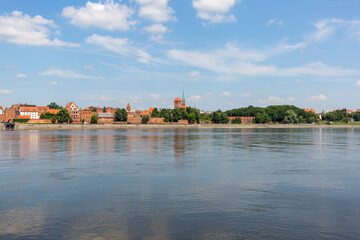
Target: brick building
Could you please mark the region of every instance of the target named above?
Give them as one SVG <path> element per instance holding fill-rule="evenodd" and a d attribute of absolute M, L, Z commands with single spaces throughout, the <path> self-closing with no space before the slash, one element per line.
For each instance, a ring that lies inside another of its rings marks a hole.
<path fill-rule="evenodd" d="M 255 119 L 255 117 L 248 117 L 232 116 L 234 117 L 229 117 L 229 123 L 231 124 L 233 120 L 239 118 L 241 119 L 241 123 L 244 124 L 250 124 L 254 123 Z"/>
<path fill-rule="evenodd" d="M 71 102 L 67 104 L 65 108 L 67 109 L 70 115 L 74 122 L 80 122 L 80 110 L 78 106 L 73 102 Z"/>

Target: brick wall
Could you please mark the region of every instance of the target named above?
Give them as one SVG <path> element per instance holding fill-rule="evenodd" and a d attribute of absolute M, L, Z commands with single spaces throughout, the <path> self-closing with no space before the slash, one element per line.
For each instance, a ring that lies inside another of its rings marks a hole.
<path fill-rule="evenodd" d="M 164 118 L 150 118 L 149 124 L 164 124 Z"/>

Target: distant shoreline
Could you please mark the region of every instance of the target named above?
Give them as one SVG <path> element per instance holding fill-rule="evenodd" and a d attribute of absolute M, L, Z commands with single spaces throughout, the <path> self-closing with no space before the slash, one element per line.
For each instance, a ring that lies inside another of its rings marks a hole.
<path fill-rule="evenodd" d="M 14 129 L 18 131 L 35 130 L 53 131 L 58 130 L 103 130 L 110 129 L 108 130 L 125 129 L 287 129 L 310 128 L 360 128 L 360 125 L 329 125 L 307 124 L 293 124 L 295 125 L 287 124 L 196 124 L 192 125 L 164 124 L 159 125 L 145 124 L 109 124 L 105 125 L 99 124 L 88 125 L 76 124 L 16 124 Z M 5 130 L 5 126 L 1 124 L 0 130 Z"/>

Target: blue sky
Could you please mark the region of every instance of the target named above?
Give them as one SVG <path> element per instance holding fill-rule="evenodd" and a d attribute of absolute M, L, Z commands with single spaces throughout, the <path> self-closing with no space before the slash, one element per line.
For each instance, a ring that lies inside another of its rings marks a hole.
<path fill-rule="evenodd" d="M 187 104 L 204 110 L 229 109 L 251 105 L 262 106 L 277 104 L 292 104 L 305 108 L 314 108 L 319 111 L 343 107 L 355 110 L 360 108 L 360 58 L 360 2 L 355 0 L 155 0 L 87 1 L 11 0 L 2 2 L 0 8 L 0 105 L 8 106 L 14 103 L 45 105 L 53 101 L 63 105 L 73 100 L 82 107 L 93 105 L 125 107 L 128 101 L 136 109 L 147 109 L 152 106 L 163 107 L 172 107 L 174 98 L 185 92 Z"/>

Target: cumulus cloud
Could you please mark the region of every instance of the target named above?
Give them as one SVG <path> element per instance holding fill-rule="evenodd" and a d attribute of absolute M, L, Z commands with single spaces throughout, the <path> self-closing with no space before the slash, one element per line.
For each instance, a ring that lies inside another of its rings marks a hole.
<path fill-rule="evenodd" d="M 307 99 L 310 101 L 323 101 L 327 99 L 327 97 L 323 94 L 321 94 L 317 96 L 312 96 Z"/>
<path fill-rule="evenodd" d="M 96 78 L 96 77 L 80 74 L 75 72 L 71 70 L 54 69 L 50 69 L 43 72 L 39 73 L 40 76 L 56 76 L 62 78 L 70 78 L 85 79 L 89 79 Z"/>
<path fill-rule="evenodd" d="M 140 6 L 139 12 L 138 13 L 139 17 L 159 23 L 168 21 L 175 20 L 175 17 L 172 16 L 174 12 L 172 8 L 168 6 L 168 0 L 136 0 L 136 1 Z"/>
<path fill-rule="evenodd" d="M 86 37 L 86 42 L 90 44 L 93 44 L 98 45 L 106 49 L 125 56 L 130 56 L 128 57 L 134 56 L 138 57 L 138 61 L 142 63 L 147 63 L 153 59 L 151 55 L 141 49 L 135 48 L 129 40 L 125 38 L 115 38 L 108 36 L 102 36 L 95 34 L 93 34 L 93 35 L 87 38 Z"/>
<path fill-rule="evenodd" d="M 193 0 L 192 5 L 196 10 L 197 12 L 197 17 L 203 20 L 209 21 L 211 23 L 234 22 L 236 22 L 236 18 L 232 14 L 228 14 L 228 13 L 232 7 L 236 4 L 236 0 Z"/>
<path fill-rule="evenodd" d="M 360 80 L 356 82 L 355 85 L 355 86 L 360 87 Z"/>
<path fill-rule="evenodd" d="M 27 78 L 27 75 L 25 74 L 19 73 L 15 75 L 17 76 L 15 77 L 20 78 Z"/>
<path fill-rule="evenodd" d="M 168 32 L 168 28 L 162 24 L 158 23 L 159 24 L 154 24 L 150 26 L 148 26 L 143 28 L 144 31 L 149 33 L 152 34 L 163 34 L 167 32 Z"/>
<path fill-rule="evenodd" d="M 14 91 L 13 90 L 0 89 L 0 94 L 10 94 Z"/>
<path fill-rule="evenodd" d="M 122 31 L 129 30 L 132 25 L 136 24 L 136 21 L 129 20 L 134 13 L 133 9 L 125 5 L 119 4 L 118 2 L 108 1 L 100 1 L 97 3 L 95 3 L 88 1 L 84 7 L 76 8 L 72 6 L 65 7 L 62 12 L 62 15 L 67 18 L 71 18 L 70 23 L 74 25 L 86 28 L 92 26 L 108 30 L 118 30 Z"/>
<path fill-rule="evenodd" d="M 360 75 L 360 70 L 346 69 L 339 67 L 331 67 L 322 62 L 313 62 L 303 66 L 288 68 L 279 68 L 273 65 L 258 63 L 264 61 L 271 57 L 287 52 L 298 50 L 306 47 L 307 43 L 300 43 L 293 45 L 286 44 L 286 42 L 281 42 L 277 47 L 270 49 L 246 49 L 233 46 L 228 44 L 225 49 L 205 51 L 192 51 L 173 49 L 169 50 L 167 54 L 168 58 L 181 62 L 185 65 L 209 70 L 217 73 L 236 74 L 250 76 L 290 76 L 294 77 L 306 75 L 327 77 Z"/>
<path fill-rule="evenodd" d="M 56 38 L 50 40 L 50 28 L 55 29 L 57 27 L 53 21 L 46 19 L 39 15 L 32 17 L 28 15 L 18 11 L 14 11 L 9 15 L 0 15 L 0 41 L 6 41 L 11 43 L 23 45 L 51 46 L 55 46 L 76 47 L 80 44 L 71 43 L 62 41 Z"/>
<path fill-rule="evenodd" d="M 201 75 L 202 74 L 198 71 L 191 71 L 189 74 L 190 77 L 197 77 Z"/>
<path fill-rule="evenodd" d="M 226 91 L 222 93 L 221 96 L 230 96 L 231 94 L 232 93 Z"/>
<path fill-rule="evenodd" d="M 267 99 L 263 100 L 259 100 L 259 103 L 263 103 L 261 104 L 268 103 L 276 103 L 278 104 L 291 102 L 295 101 L 295 98 L 292 97 L 284 98 L 273 96 L 269 96 Z"/>

